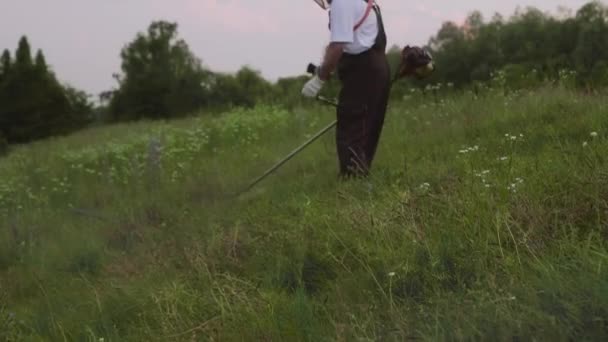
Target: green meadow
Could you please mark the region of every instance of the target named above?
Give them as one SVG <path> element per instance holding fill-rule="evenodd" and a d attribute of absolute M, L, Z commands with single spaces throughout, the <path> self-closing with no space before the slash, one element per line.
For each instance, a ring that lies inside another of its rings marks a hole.
<path fill-rule="evenodd" d="M 0 341 L 403 341 L 407 340 L 580 341 L 608 340 L 608 130 L 606 93 L 583 94 L 562 86 L 546 86 L 538 89 L 507 92 L 499 88 L 484 88 L 476 93 L 443 88 L 424 93 L 414 89 L 404 98 L 392 98 L 373 173 L 369 179 L 338 181 L 334 131 L 327 134 L 241 197 L 235 194 L 336 117 L 332 108 L 320 104 L 289 108 L 260 105 L 253 109 L 234 109 L 220 115 L 203 115 L 184 119 L 109 125 L 16 147 L 0 160 Z"/>

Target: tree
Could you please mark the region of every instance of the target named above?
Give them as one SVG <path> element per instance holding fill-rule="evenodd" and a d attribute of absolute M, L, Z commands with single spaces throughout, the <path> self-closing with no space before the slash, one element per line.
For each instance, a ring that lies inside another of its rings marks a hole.
<path fill-rule="evenodd" d="M 35 58 L 35 62 L 34 65 L 38 73 L 43 74 L 49 73 L 48 72 L 48 67 L 43 52 L 40 50 L 38 50 Z"/>
<path fill-rule="evenodd" d="M 27 37 L 24 36 L 20 39 L 16 53 L 16 58 L 15 65 L 17 68 L 26 69 L 32 67 L 32 61 L 30 45 L 28 41 Z"/>
<path fill-rule="evenodd" d="M 391 71 L 391 75 L 394 75 L 397 71 L 401 62 L 401 56 L 402 48 L 401 48 L 397 45 L 393 45 L 388 49 L 387 54 L 387 58 L 389 63 L 389 67 Z"/>
<path fill-rule="evenodd" d="M 444 23 L 436 35 L 429 40 L 429 45 L 433 53 L 438 70 L 427 82 L 453 83 L 458 86 L 466 86 L 471 83 L 490 81 L 492 74 L 502 70 L 507 77 L 507 83 L 512 82 L 510 88 L 524 86 L 529 87 L 546 79 L 556 80 L 564 69 L 576 71 L 579 86 L 589 87 L 603 84 L 608 56 L 608 8 L 599 1 L 592 1 L 581 7 L 574 16 L 568 15 L 562 8 L 556 17 L 532 7 L 517 10 L 508 20 L 499 15 L 495 15 L 490 22 L 484 22 L 483 17 L 479 12 L 472 12 L 462 26 L 451 22 Z"/>
<path fill-rule="evenodd" d="M 236 80 L 241 90 L 244 101 L 243 105 L 249 107 L 253 107 L 259 102 L 270 101 L 271 99 L 272 85 L 263 78 L 259 72 L 247 66 L 243 66 L 236 74 Z"/>
<path fill-rule="evenodd" d="M 288 108 L 291 109 L 295 106 L 308 102 L 306 99 L 301 96 L 301 90 L 303 85 L 309 80 L 310 76 L 306 75 L 294 77 L 287 77 L 279 78 L 274 86 L 274 92 L 276 97 L 281 99 L 281 103 Z M 326 90 L 328 93 L 332 93 L 331 84 L 331 80 Z"/>
<path fill-rule="evenodd" d="M 43 52 L 39 49 L 33 62 L 31 55 L 31 50 L 27 37 L 23 36 L 19 41 L 18 47 L 15 53 L 15 61 L 11 61 L 10 52 L 5 51 L 0 59 L 1 70 L 0 85 L 0 120 L 2 135 L 9 143 L 23 143 L 57 134 L 67 133 L 82 126 L 83 120 L 75 111 L 77 106 L 70 101 L 69 93 L 57 80 L 54 74 L 49 71 Z"/>
<path fill-rule="evenodd" d="M 10 71 L 11 67 L 11 56 L 9 50 L 4 50 L 4 51 L 0 58 L 0 90 L 2 89 L 5 81 L 9 76 Z M 2 140 L 6 142 L 6 133 L 8 125 L 8 119 L 0 108 L 0 135 Z M 0 92 L 0 94 L 0 100 L 2 97 Z"/>
<path fill-rule="evenodd" d="M 16 142 L 25 142 L 32 138 L 37 138 L 39 134 L 41 122 L 39 106 L 40 93 L 34 90 L 36 86 L 36 76 L 31 57 L 31 50 L 27 37 L 23 36 L 19 40 L 14 62 L 10 66 L 10 70 L 5 76 L 3 81 L 0 85 L 0 101 L 3 105 L 0 109 L 0 116 L 3 120 L 5 138 L 11 143 Z"/>
<path fill-rule="evenodd" d="M 479 37 L 480 32 L 484 27 L 484 20 L 483 15 L 480 11 L 475 11 L 470 14 L 465 21 L 464 27 L 464 31 L 468 39 L 474 39 Z"/>
<path fill-rule="evenodd" d="M 469 42 L 467 42 L 464 31 L 456 24 L 452 22 L 445 22 L 435 37 L 431 37 L 429 45 L 434 57 L 437 66 L 440 66 L 435 74 L 430 81 L 436 81 L 449 80 L 457 85 L 468 83 L 471 71 L 467 60 L 469 47 Z"/>
<path fill-rule="evenodd" d="M 113 95 L 110 105 L 110 111 L 113 120 L 135 120 L 144 118 L 165 119 L 186 114 L 203 106 L 207 102 L 206 89 L 202 86 L 209 74 L 202 68 L 200 60 L 192 54 L 186 42 L 178 37 L 177 24 L 163 21 L 156 21 L 150 25 L 146 34 L 140 32 L 121 52 L 123 75 L 117 77 L 119 88 Z"/>
<path fill-rule="evenodd" d="M 208 104 L 216 108 L 228 107 L 233 106 L 250 108 L 261 102 L 269 102 L 276 101 L 277 93 L 282 90 L 278 85 L 275 87 L 262 77 L 259 72 L 248 66 L 243 66 L 236 74 L 218 73 L 211 74 L 209 81 L 206 85 L 209 90 L 210 99 Z"/>
<path fill-rule="evenodd" d="M 591 79 L 596 78 L 595 71 L 599 70 L 596 64 L 608 58 L 608 31 L 607 18 L 608 20 L 607 9 L 600 3 L 596 1 L 584 5 L 577 13 L 575 19 L 579 28 L 578 33 L 578 43 L 573 54 L 576 68 L 580 75 L 586 79 Z"/>
<path fill-rule="evenodd" d="M 5 50 L 0 58 L 0 82 L 1 84 L 3 78 L 7 76 L 10 71 L 12 62 L 11 59 L 11 55 L 9 50 Z"/>
<path fill-rule="evenodd" d="M 90 96 L 88 94 L 69 85 L 64 85 L 63 89 L 70 107 L 69 111 L 65 117 L 66 121 L 64 126 L 66 131 L 73 131 L 91 123 L 94 119 L 93 117 L 94 107 L 93 103 L 89 100 Z"/>
<path fill-rule="evenodd" d="M 11 64 L 11 58 L 10 51 L 5 50 L 0 58 L 0 100 L 2 100 L 2 94 L 1 92 L 4 87 L 4 84 L 10 72 Z M 2 109 L 0 107 L 0 140 L 1 140 L 0 144 L 8 145 L 6 137 L 6 133 L 8 129 L 8 125 L 9 121 Z"/>

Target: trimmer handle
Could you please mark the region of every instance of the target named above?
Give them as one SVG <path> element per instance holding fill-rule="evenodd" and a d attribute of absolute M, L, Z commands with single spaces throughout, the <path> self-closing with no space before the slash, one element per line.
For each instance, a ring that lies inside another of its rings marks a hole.
<path fill-rule="evenodd" d="M 307 73 L 309 73 L 313 75 L 315 75 L 317 72 L 318 67 L 312 63 L 309 63 L 307 69 Z"/>
<path fill-rule="evenodd" d="M 335 107 L 339 107 L 339 105 L 336 100 L 331 100 L 319 95 L 315 97 L 318 101 Z M 312 75 L 316 75 L 318 71 L 318 66 L 312 63 L 309 63 L 307 67 L 307 73 L 311 74 Z"/>

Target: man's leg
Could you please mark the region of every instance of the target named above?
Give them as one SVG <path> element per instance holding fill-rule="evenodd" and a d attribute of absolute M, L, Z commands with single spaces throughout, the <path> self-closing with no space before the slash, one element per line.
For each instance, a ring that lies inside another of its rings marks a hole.
<path fill-rule="evenodd" d="M 370 86 L 369 118 L 369 122 L 368 126 L 369 130 L 365 153 L 368 159 L 367 162 L 369 168 L 374 160 L 381 134 L 383 129 L 390 91 L 390 72 L 388 63 L 384 54 L 378 52 L 373 55 L 372 60 L 372 67 L 374 71 L 371 75 L 368 81 Z"/>
<path fill-rule="evenodd" d="M 346 177 L 355 176 L 367 173 L 368 169 L 366 151 L 366 145 L 368 138 L 368 130 L 367 107 L 361 97 L 356 85 L 345 83 L 340 93 L 340 105 L 337 111 L 338 120 L 336 131 L 336 138 L 337 150 L 340 163 L 340 175 Z"/>
<path fill-rule="evenodd" d="M 390 91 L 390 70 L 386 56 L 382 51 L 370 51 L 370 53 L 350 60 L 345 60 L 340 71 L 340 79 L 342 83 L 342 89 L 340 93 L 340 103 L 338 111 L 337 143 L 342 175 L 368 175 L 375 156 L 384 123 Z"/>

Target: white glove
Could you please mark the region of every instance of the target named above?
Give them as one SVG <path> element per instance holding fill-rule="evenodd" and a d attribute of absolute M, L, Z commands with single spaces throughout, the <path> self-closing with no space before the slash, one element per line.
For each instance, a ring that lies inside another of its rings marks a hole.
<path fill-rule="evenodd" d="M 302 94 L 307 97 L 316 97 L 320 91 L 324 84 L 324 81 L 321 80 L 318 76 L 319 75 L 315 75 L 313 78 L 306 83 L 302 90 Z"/>

